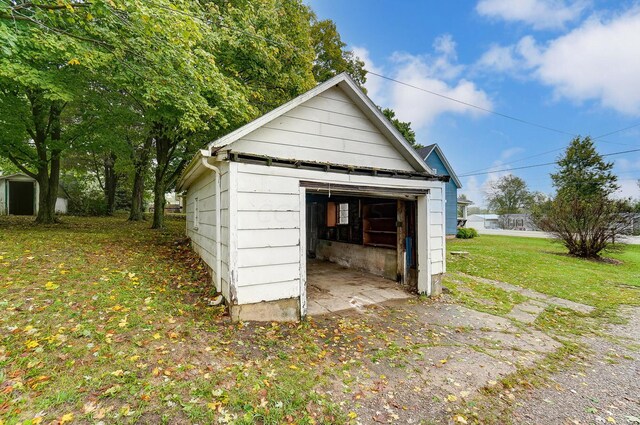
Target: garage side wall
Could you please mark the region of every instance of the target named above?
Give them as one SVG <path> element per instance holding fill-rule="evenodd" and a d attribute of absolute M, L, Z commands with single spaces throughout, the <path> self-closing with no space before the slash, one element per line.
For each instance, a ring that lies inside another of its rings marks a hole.
<path fill-rule="evenodd" d="M 445 183 L 440 182 L 438 186 L 431 188 L 429 203 L 430 224 L 429 233 L 429 241 L 431 265 L 431 275 L 438 275 L 446 272 L 445 257 L 445 226 L 444 219 L 445 204 Z"/>
<path fill-rule="evenodd" d="M 212 171 L 208 170 L 190 186 L 186 195 L 186 234 L 191 240 L 193 248 L 210 268 L 212 272 L 213 283 L 215 282 L 216 266 L 216 217 L 216 200 L 215 175 Z M 218 163 L 221 173 L 221 259 L 222 264 L 221 271 L 221 280 L 222 288 L 217 288 L 227 300 L 230 296 L 229 249 L 229 163 Z M 196 205 L 196 198 L 198 207 L 198 221 L 194 221 Z"/>

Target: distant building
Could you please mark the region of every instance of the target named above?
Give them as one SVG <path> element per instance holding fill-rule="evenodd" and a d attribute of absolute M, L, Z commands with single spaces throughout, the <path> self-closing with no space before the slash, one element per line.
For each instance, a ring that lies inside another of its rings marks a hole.
<path fill-rule="evenodd" d="M 499 223 L 499 227 L 503 229 L 511 230 L 534 231 L 540 230 L 534 224 L 530 214 L 523 213 L 521 214 L 505 214 L 500 216 Z"/>
<path fill-rule="evenodd" d="M 500 228 L 499 224 L 500 216 L 496 214 L 473 214 L 469 215 L 465 227 L 468 227 L 478 229 L 498 229 Z"/>
<path fill-rule="evenodd" d="M 18 174 L 0 175 L 0 215 L 24 215 L 28 216 L 37 215 L 39 208 L 39 186 L 37 180 L 25 174 L 16 173 Z M 68 207 L 68 200 L 60 195 L 56 201 L 55 209 L 56 213 L 66 214 Z"/>
<path fill-rule="evenodd" d="M 466 224 L 468 220 L 468 207 L 474 203 L 469 200 L 462 198 L 457 198 L 457 226 L 458 228 L 462 227 L 466 227 Z"/>

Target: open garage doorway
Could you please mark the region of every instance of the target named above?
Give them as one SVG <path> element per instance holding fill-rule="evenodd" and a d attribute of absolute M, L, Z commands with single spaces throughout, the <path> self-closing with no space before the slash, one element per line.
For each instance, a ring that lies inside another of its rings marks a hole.
<path fill-rule="evenodd" d="M 35 215 L 35 184 L 30 181 L 9 181 L 8 194 L 8 211 L 10 215 Z"/>
<path fill-rule="evenodd" d="M 352 309 L 359 309 L 370 304 L 412 297 L 417 285 L 416 224 L 416 202 L 411 195 L 381 196 L 375 193 L 367 194 L 314 191 L 308 190 L 306 196 L 306 277 L 307 313 L 311 315 L 325 314 Z"/>

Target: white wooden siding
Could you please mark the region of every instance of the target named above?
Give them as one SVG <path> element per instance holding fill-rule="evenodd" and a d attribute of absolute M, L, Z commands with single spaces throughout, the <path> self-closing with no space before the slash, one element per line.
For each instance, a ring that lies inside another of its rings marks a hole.
<path fill-rule="evenodd" d="M 228 148 L 234 151 L 292 159 L 334 163 L 339 164 L 411 171 L 413 168 L 393 145 L 339 87 L 333 87 L 257 129 L 231 144 Z"/>
<path fill-rule="evenodd" d="M 445 255 L 445 247 L 443 241 L 443 235 L 445 231 L 442 212 L 445 207 L 444 189 L 445 183 L 439 182 L 438 186 L 431 188 L 431 193 L 429 205 L 430 222 L 429 227 L 429 240 L 431 268 L 432 275 L 444 273 L 445 269 L 444 257 Z"/>
<path fill-rule="evenodd" d="M 231 227 L 237 229 L 237 271 L 230 271 L 235 280 L 237 302 L 241 304 L 290 298 L 300 296 L 300 219 L 299 184 L 300 180 L 322 181 L 335 183 L 420 189 L 429 188 L 431 192 L 430 254 L 433 275 L 441 272 L 443 263 L 442 224 L 433 224 L 441 220 L 443 204 L 443 183 L 404 180 L 382 177 L 366 176 L 238 163 L 231 163 L 237 183 L 237 213 L 231 216 Z"/>
<path fill-rule="evenodd" d="M 207 171 L 189 187 L 186 199 L 186 234 L 191 240 L 193 248 L 213 271 L 213 282 L 215 282 L 216 257 L 218 254 L 216 250 L 216 196 L 215 179 L 213 171 Z M 220 163 L 219 167 L 222 173 L 221 188 L 221 250 L 220 254 L 222 263 L 221 278 L 222 288 L 217 288 L 228 300 L 230 295 L 229 288 L 230 277 L 229 272 L 229 242 L 230 238 L 229 223 L 229 163 Z M 194 214 L 195 198 L 198 198 L 199 210 L 199 223 L 196 230 L 194 223 Z"/>
<path fill-rule="evenodd" d="M 6 205 L 5 192 L 5 181 L 7 180 L 0 180 L 0 215 L 4 215 L 8 213 L 5 209 Z"/>

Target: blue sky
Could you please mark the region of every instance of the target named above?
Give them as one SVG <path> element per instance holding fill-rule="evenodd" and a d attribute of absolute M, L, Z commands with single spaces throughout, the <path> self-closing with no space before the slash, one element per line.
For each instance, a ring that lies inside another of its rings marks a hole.
<path fill-rule="evenodd" d="M 366 85 L 373 100 L 382 107 L 393 107 L 400 119 L 411 122 L 421 144 L 439 143 L 458 174 L 462 175 L 477 171 L 491 173 L 461 178 L 464 193 L 478 204 L 483 204 L 484 192 L 489 183 L 507 172 L 501 170 L 554 161 L 575 134 L 597 136 L 635 125 L 639 126 L 598 139 L 596 145 L 602 154 L 640 148 L 640 1 L 554 0 L 397 1 L 369 0 L 309 0 L 320 19 L 328 18 L 335 21 L 344 41 L 366 62 L 368 70 L 481 107 L 560 131 L 550 131 L 485 112 L 370 75 Z M 613 161 L 622 187 L 619 195 L 640 198 L 636 182 L 640 177 L 640 151 L 606 158 Z M 510 171 L 526 180 L 531 189 L 552 193 L 550 174 L 554 166 Z"/>

